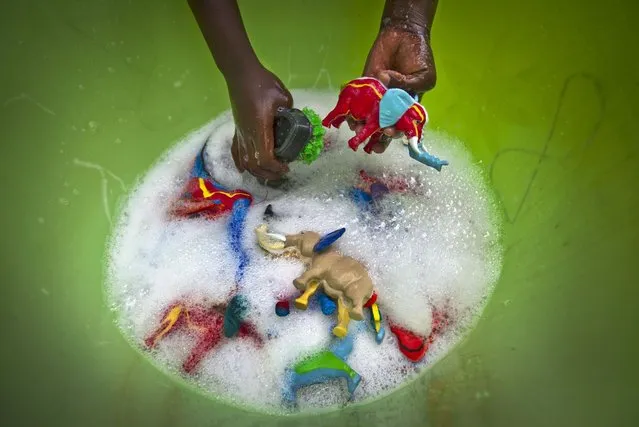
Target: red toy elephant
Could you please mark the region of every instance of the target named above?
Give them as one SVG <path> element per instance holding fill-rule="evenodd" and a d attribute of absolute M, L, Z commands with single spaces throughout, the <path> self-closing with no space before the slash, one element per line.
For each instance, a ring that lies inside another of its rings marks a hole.
<path fill-rule="evenodd" d="M 394 137 L 405 136 L 411 158 L 440 171 L 442 166 L 447 165 L 447 161 L 438 159 L 426 152 L 421 143 L 423 128 L 428 122 L 428 115 L 424 107 L 420 104 L 404 90 L 396 88 L 389 89 L 377 79 L 368 77 L 353 79 L 342 87 L 337 104 L 322 121 L 323 126 L 338 128 L 346 119 L 351 118 L 355 121 L 364 124 L 348 142 L 350 148 L 356 151 L 359 145 L 370 139 L 364 148 L 365 152 L 370 154 L 383 135 Z"/>
<path fill-rule="evenodd" d="M 364 149 L 368 154 L 383 134 L 390 136 L 399 136 L 402 132 L 408 139 L 415 138 L 416 143 L 421 139 L 423 126 L 428 122 L 428 115 L 425 109 L 406 92 L 400 89 L 387 89 L 378 79 L 363 77 L 351 81 L 342 87 L 337 105 L 324 119 L 322 123 L 326 127 L 333 126 L 337 128 L 350 116 L 356 121 L 365 122 L 363 127 L 349 142 L 350 148 L 354 150 L 370 137 L 369 142 Z"/>

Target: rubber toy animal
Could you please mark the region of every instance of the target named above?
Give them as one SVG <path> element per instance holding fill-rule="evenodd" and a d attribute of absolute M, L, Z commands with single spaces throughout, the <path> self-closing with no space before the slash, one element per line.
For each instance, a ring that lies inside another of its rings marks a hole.
<path fill-rule="evenodd" d="M 205 356 L 219 345 L 225 337 L 249 338 L 258 346 L 262 345 L 263 339 L 256 331 L 255 325 L 243 320 L 245 303 L 242 298 L 234 297 L 228 304 L 224 305 L 205 306 L 200 304 L 192 305 L 182 302 L 173 303 L 166 309 L 159 327 L 149 336 L 144 341 L 147 348 L 151 349 L 155 347 L 161 339 L 180 329 L 185 329 L 198 336 L 197 343 L 182 366 L 183 371 L 190 374 Z"/>
<path fill-rule="evenodd" d="M 373 284 L 367 270 L 363 264 L 355 259 L 341 254 L 331 244 L 343 234 L 345 230 L 341 229 L 323 236 L 313 231 L 304 231 L 298 234 L 288 235 L 269 233 L 266 225 L 261 225 L 256 230 L 259 245 L 268 252 L 275 253 L 283 251 L 295 251 L 299 257 L 307 266 L 305 272 L 293 281 L 295 287 L 304 293 L 295 300 L 295 306 L 299 309 L 305 310 L 308 306 L 309 298 L 321 289 L 331 298 L 337 301 L 338 323 L 333 330 L 333 334 L 341 338 L 347 336 L 350 319 L 363 320 L 363 307 L 373 294 Z"/>
<path fill-rule="evenodd" d="M 358 147 L 369 138 L 369 142 L 364 146 L 364 151 L 369 154 L 373 151 L 374 146 L 381 141 L 384 136 L 394 138 L 402 135 L 406 137 L 410 157 L 441 172 L 442 166 L 449 165 L 447 161 L 439 159 L 429 154 L 424 148 L 422 142 L 423 127 L 428 123 L 428 115 L 424 107 L 420 104 L 406 91 L 396 88 L 389 89 L 377 79 L 368 77 L 361 77 L 353 80 L 342 86 L 336 107 L 329 112 L 322 122 L 323 126 L 339 128 L 342 123 L 349 118 L 361 124 L 355 135 L 348 142 L 350 148 L 356 151 Z"/>
<path fill-rule="evenodd" d="M 354 338 L 353 336 L 355 331 L 351 331 L 344 339 L 340 339 L 331 346 L 330 350 L 321 351 L 305 358 L 286 370 L 286 377 L 285 386 L 283 392 L 283 402 L 286 406 L 293 407 L 297 406 L 297 401 L 296 397 L 298 389 L 314 384 L 324 383 L 336 378 L 344 378 L 351 399 L 361 380 L 361 376 L 345 361 L 353 350 Z"/>

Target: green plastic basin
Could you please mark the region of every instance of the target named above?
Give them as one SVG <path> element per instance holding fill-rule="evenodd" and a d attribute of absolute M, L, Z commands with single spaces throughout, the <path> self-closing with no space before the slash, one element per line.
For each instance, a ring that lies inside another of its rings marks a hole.
<path fill-rule="evenodd" d="M 639 111 L 637 3 L 632 1 L 586 2 L 574 0 L 506 1 L 441 1 L 432 32 L 438 72 L 438 86 L 423 98 L 433 126 L 463 140 L 486 170 L 502 204 L 506 253 L 503 274 L 478 326 L 456 349 L 417 380 L 380 401 L 319 416 L 278 418 L 231 408 L 204 397 L 158 371 L 122 338 L 103 297 L 103 258 L 118 201 L 157 157 L 186 133 L 229 107 L 226 90 L 185 1 L 77 0 L 40 1 L 26 0 L 4 3 L 0 10 L 0 118 L 3 186 L 2 301 L 2 425 L 11 426 L 378 426 L 639 426 L 638 263 Z M 258 56 L 291 88 L 334 88 L 359 74 L 377 30 L 383 1 L 253 1 L 239 2 Z"/>

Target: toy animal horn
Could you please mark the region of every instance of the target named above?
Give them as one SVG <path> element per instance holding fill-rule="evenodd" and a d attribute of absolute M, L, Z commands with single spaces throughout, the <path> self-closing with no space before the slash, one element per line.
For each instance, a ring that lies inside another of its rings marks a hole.
<path fill-rule="evenodd" d="M 281 234 L 268 232 L 268 228 L 266 224 L 262 224 L 255 229 L 259 245 L 265 250 L 271 253 L 277 253 L 285 248 L 286 237 Z"/>
<path fill-rule="evenodd" d="M 286 242 L 286 238 L 284 235 L 276 233 L 272 233 L 268 232 L 270 233 L 266 233 L 266 237 L 267 236 L 272 239 L 284 242 Z"/>
<path fill-rule="evenodd" d="M 313 248 L 313 252 L 317 253 L 323 251 L 331 245 L 336 241 L 344 234 L 346 230 L 345 228 L 341 228 L 325 235 L 320 238 Z"/>

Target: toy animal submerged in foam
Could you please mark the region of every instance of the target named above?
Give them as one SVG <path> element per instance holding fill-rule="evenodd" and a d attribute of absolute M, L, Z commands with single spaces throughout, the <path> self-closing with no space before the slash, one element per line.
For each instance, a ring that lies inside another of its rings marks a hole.
<path fill-rule="evenodd" d="M 208 352 L 212 351 L 220 344 L 224 337 L 229 338 L 235 337 L 252 339 L 256 345 L 261 346 L 263 342 L 262 337 L 257 333 L 253 324 L 245 320 L 247 308 L 247 303 L 242 295 L 235 295 L 227 304 L 210 306 L 199 304 L 191 304 L 184 302 L 175 302 L 166 309 L 161 322 L 157 329 L 145 339 L 144 343 L 148 349 L 154 348 L 161 339 L 181 329 L 185 329 L 198 336 L 197 343 L 182 366 L 185 373 L 191 373 L 199 364 Z"/>
<path fill-rule="evenodd" d="M 334 336 L 343 337 L 347 335 L 350 319 L 363 320 L 363 308 L 373 295 L 373 283 L 364 265 L 355 259 L 341 254 L 331 245 L 344 234 L 345 229 L 337 230 L 324 236 L 312 231 L 304 231 L 298 234 L 288 235 L 269 233 L 266 225 L 262 225 L 256 229 L 258 244 L 268 252 L 279 254 L 286 252 L 299 256 L 308 266 L 304 273 L 293 281 L 296 288 L 304 293 L 294 301 L 298 309 L 305 310 L 308 306 L 309 298 L 321 289 L 333 300 L 337 301 L 338 323 L 333 330 Z"/>
<path fill-rule="evenodd" d="M 346 361 L 353 349 L 355 331 L 350 331 L 343 339 L 339 339 L 327 350 L 323 350 L 305 357 L 286 370 L 283 394 L 283 403 L 289 407 L 297 405 L 297 391 L 301 388 L 315 384 L 325 383 L 332 380 L 341 378 L 345 379 L 348 391 L 351 399 L 361 381 L 361 377 Z"/>
<path fill-rule="evenodd" d="M 342 123 L 349 118 L 360 124 L 355 136 L 348 141 L 349 147 L 355 150 L 368 139 L 370 141 L 364 146 L 364 151 L 370 154 L 376 145 L 386 139 L 399 137 L 403 135 L 406 139 L 410 157 L 426 165 L 441 171 L 442 166 L 447 165 L 447 161 L 438 159 L 427 152 L 421 143 L 423 128 L 428 122 L 428 115 L 424 107 L 417 102 L 412 96 L 402 89 L 395 88 L 389 89 L 377 79 L 368 77 L 353 79 L 342 87 L 337 104 L 322 121 L 323 126 L 339 128 Z"/>

